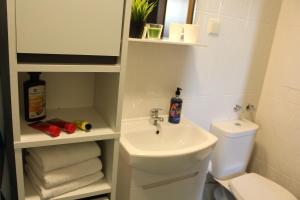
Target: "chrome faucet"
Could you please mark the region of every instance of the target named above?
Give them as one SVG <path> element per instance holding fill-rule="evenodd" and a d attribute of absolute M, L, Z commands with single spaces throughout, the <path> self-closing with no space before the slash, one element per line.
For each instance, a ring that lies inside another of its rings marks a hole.
<path fill-rule="evenodd" d="M 153 121 L 153 125 L 157 127 L 159 126 L 159 122 L 163 122 L 164 120 L 164 118 L 163 117 L 159 117 L 159 111 L 164 110 L 160 108 L 154 108 L 152 109 L 151 110 L 151 118 Z"/>

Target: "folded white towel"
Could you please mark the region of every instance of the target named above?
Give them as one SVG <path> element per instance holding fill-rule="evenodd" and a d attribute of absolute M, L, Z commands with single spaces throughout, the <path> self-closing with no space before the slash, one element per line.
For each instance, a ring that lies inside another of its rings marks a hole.
<path fill-rule="evenodd" d="M 43 199 L 47 199 L 51 198 L 56 197 L 65 193 L 70 192 L 75 190 L 93 183 L 96 182 L 104 177 L 103 173 L 100 171 L 90 175 L 84 177 L 64 184 L 59 186 L 48 189 L 44 188 L 39 180 L 33 172 L 27 167 L 25 167 L 28 177 L 32 184 L 34 189 L 38 192 L 42 200 Z"/>
<path fill-rule="evenodd" d="M 47 172 L 43 172 L 41 169 L 35 162 L 30 155 L 26 157 L 26 161 L 28 166 L 34 173 L 39 179 L 45 188 L 49 188 L 57 186 L 65 183 L 85 176 L 90 175 L 102 169 L 102 164 L 100 159 L 99 158 L 95 158 L 76 164 L 67 167 L 61 168 Z"/>
<path fill-rule="evenodd" d="M 32 148 L 27 150 L 42 170 L 44 172 L 48 172 L 48 171 L 79 163 L 86 160 L 100 156 L 101 152 L 100 148 L 96 142 L 88 142 L 84 143 L 78 143 L 62 145 L 51 146 Z"/>

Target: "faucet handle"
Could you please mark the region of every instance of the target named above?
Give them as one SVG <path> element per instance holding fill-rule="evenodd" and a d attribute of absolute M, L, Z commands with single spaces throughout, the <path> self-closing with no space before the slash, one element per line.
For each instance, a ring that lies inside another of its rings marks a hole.
<path fill-rule="evenodd" d="M 233 111 L 235 112 L 239 112 L 243 107 L 237 104 L 235 106 L 234 104 Z"/>
<path fill-rule="evenodd" d="M 160 111 L 164 109 L 161 108 L 152 108 L 151 111 L 150 111 L 153 116 L 158 116 L 159 112 Z"/>
<path fill-rule="evenodd" d="M 153 108 L 152 107 L 151 112 L 155 113 L 160 111 L 164 109 L 161 108 Z"/>

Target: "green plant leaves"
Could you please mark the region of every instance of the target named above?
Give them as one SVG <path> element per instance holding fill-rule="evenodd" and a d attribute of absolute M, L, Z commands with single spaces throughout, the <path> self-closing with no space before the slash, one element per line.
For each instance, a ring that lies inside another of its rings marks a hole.
<path fill-rule="evenodd" d="M 150 13 L 151 13 L 157 4 L 157 1 L 150 3 L 149 4 L 149 0 L 133 0 L 132 4 L 131 19 L 132 20 L 136 22 L 145 22 Z"/>

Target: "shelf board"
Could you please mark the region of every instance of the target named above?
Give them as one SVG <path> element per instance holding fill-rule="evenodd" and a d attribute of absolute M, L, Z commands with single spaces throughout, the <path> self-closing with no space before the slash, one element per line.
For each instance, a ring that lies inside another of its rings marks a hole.
<path fill-rule="evenodd" d="M 194 46 L 200 46 L 205 47 L 207 46 L 200 43 L 192 43 L 184 42 L 183 40 L 181 41 L 171 41 L 167 38 L 160 39 L 154 40 L 156 39 L 143 39 L 133 38 L 129 38 L 130 43 L 131 42 L 146 43 L 151 43 L 164 44 L 177 45 Z"/>
<path fill-rule="evenodd" d="M 110 64 L 112 65 L 106 64 L 108 65 L 94 64 L 85 65 L 75 64 L 17 64 L 16 67 L 16 71 L 19 72 L 113 72 L 117 73 L 120 72 L 120 64 Z"/>
<path fill-rule="evenodd" d="M 107 194 L 111 192 L 111 187 L 108 183 L 106 179 L 102 179 L 100 180 L 87 186 L 80 188 L 76 190 L 59 196 L 54 198 L 49 199 L 52 200 L 72 200 L 76 199 L 89 197 L 103 194 Z M 41 200 L 40 196 L 39 195 L 34 189 L 31 182 L 28 179 L 25 174 L 24 178 L 25 192 L 25 200 Z"/>
<path fill-rule="evenodd" d="M 114 131 L 107 125 L 99 114 L 92 108 L 68 108 L 66 109 L 59 109 L 51 110 L 47 111 L 47 119 L 58 118 L 69 121 L 72 121 L 80 119 L 86 120 L 92 123 L 93 127 L 90 132 L 86 132 L 79 130 L 72 134 L 68 134 L 62 131 L 60 136 L 54 138 L 44 133 L 32 128 L 28 126 L 24 119 L 21 119 L 21 137 L 20 141 L 14 141 L 14 148 L 27 148 L 32 147 L 54 145 L 81 142 L 94 141 L 99 140 L 119 138 L 120 134 Z"/>

